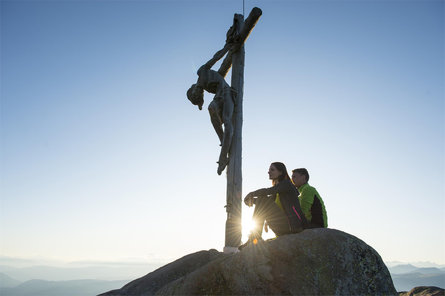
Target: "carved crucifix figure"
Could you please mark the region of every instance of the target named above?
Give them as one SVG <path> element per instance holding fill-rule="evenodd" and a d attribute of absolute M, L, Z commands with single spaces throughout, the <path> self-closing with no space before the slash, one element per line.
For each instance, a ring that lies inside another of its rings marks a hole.
<path fill-rule="evenodd" d="M 242 192 L 241 151 L 242 119 L 243 82 L 244 76 L 244 43 L 263 12 L 255 6 L 245 21 L 243 15 L 235 14 L 233 25 L 228 31 L 225 46 L 220 50 L 205 64 L 198 69 L 198 81 L 187 92 L 188 99 L 202 110 L 204 91 L 215 94 L 213 101 L 208 105 L 212 123 L 221 142 L 221 150 L 218 162 L 218 175 L 227 167 L 227 189 L 226 208 L 227 214 L 224 252 L 229 253 L 237 251 L 237 247 L 241 244 L 241 200 Z M 211 70 L 212 65 L 226 55 L 218 71 Z M 232 66 L 231 87 L 224 78 Z"/>
<path fill-rule="evenodd" d="M 232 120 L 234 109 L 236 91 L 225 81 L 224 76 L 210 68 L 227 53 L 235 45 L 233 41 L 235 36 L 235 31 L 232 26 L 227 33 L 227 39 L 224 48 L 220 50 L 205 64 L 197 70 L 198 78 L 197 83 L 192 85 L 187 92 L 188 99 L 201 110 L 204 102 L 203 98 L 204 94 L 204 90 L 215 95 L 208 108 L 210 115 L 212 124 L 220 140 L 221 150 L 218 162 L 218 167 L 217 172 L 219 176 L 227 165 L 229 161 L 228 153 L 231 145 L 233 133 L 233 125 Z"/>

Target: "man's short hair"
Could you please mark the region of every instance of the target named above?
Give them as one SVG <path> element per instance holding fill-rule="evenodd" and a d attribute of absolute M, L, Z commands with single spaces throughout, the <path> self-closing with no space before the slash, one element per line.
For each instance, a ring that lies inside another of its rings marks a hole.
<path fill-rule="evenodd" d="M 306 181 L 309 181 L 309 174 L 306 168 L 297 168 L 299 169 L 295 169 L 291 172 L 295 173 L 299 173 L 297 174 L 304 175 L 306 177 Z"/>

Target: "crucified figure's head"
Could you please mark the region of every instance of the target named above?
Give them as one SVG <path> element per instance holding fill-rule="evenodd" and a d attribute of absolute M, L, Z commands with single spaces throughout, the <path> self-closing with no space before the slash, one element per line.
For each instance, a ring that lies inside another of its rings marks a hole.
<path fill-rule="evenodd" d="M 194 84 L 188 89 L 187 93 L 187 97 L 191 102 L 193 105 L 197 105 L 201 111 L 204 101 L 204 92 L 203 88 L 197 85 L 198 84 Z"/>

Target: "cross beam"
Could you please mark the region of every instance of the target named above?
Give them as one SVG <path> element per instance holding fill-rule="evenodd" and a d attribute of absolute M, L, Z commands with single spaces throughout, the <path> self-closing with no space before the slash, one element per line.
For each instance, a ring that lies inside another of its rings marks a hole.
<path fill-rule="evenodd" d="M 245 21 L 243 21 L 243 16 L 235 13 L 234 22 L 234 26 L 237 26 L 238 26 L 239 31 L 236 42 L 240 46 L 238 46 L 233 49 L 229 51 L 226 57 L 223 61 L 218 71 L 224 78 L 230 69 L 232 65 L 232 53 L 238 50 L 242 47 L 262 14 L 261 8 L 254 7 Z M 239 25 L 236 23 L 240 22 Z"/>

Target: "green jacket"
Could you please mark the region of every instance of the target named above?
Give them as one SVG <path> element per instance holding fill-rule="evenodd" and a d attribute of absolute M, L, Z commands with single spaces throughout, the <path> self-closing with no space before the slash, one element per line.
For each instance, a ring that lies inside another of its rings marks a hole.
<path fill-rule="evenodd" d="M 301 208 L 306 217 L 308 221 L 312 226 L 316 225 L 317 226 L 326 228 L 328 226 L 327 219 L 327 214 L 324 203 L 320 195 L 315 188 L 306 183 L 298 188 L 299 193 L 300 193 L 298 198 L 300 202 Z"/>

